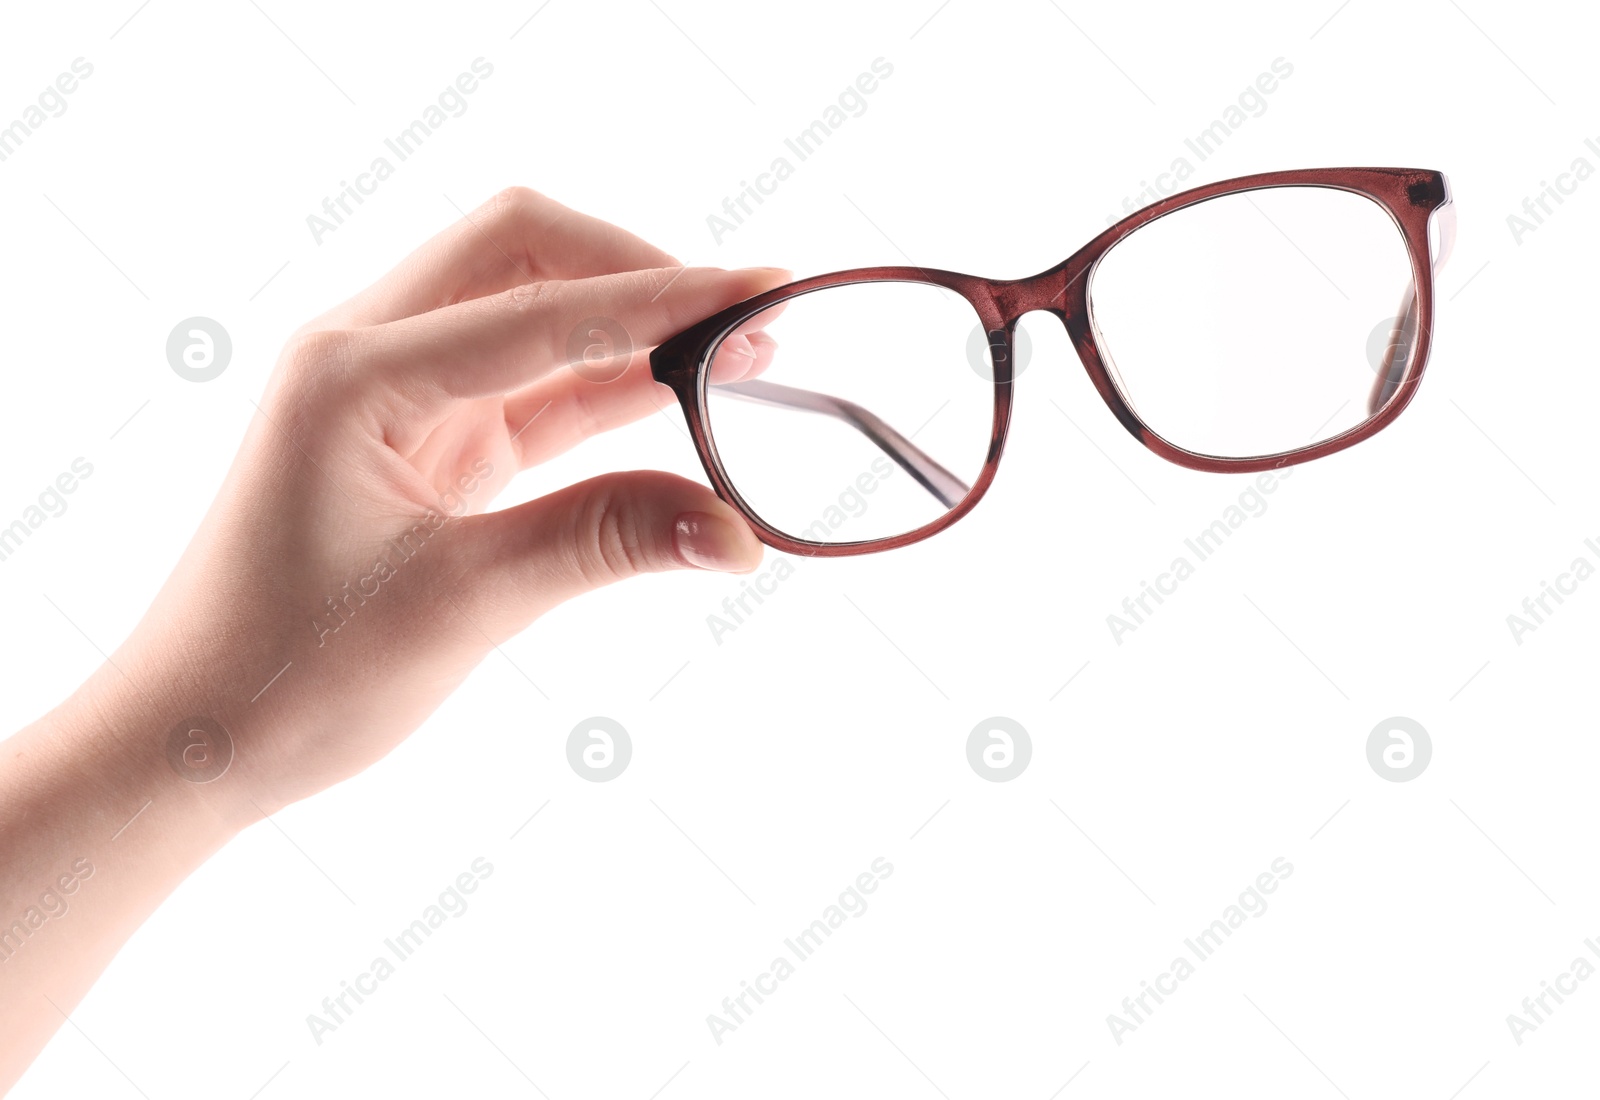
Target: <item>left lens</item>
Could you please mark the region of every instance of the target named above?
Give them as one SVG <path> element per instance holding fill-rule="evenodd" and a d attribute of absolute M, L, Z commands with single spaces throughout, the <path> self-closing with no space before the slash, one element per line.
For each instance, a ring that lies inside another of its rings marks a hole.
<path fill-rule="evenodd" d="M 874 541 L 914 532 L 940 519 L 963 500 L 983 469 L 994 423 L 994 384 L 974 371 L 967 358 L 968 337 L 980 320 L 970 302 L 955 292 L 928 282 L 874 281 L 831 286 L 794 296 L 735 327 L 750 343 L 725 336 L 712 350 L 704 391 L 705 419 L 713 448 L 728 480 L 750 511 L 775 530 L 797 541 L 828 544 Z"/>
<path fill-rule="evenodd" d="M 1273 187 L 1224 195 L 1174 211 L 1135 230 L 1108 250 L 1091 273 L 1088 293 L 1097 346 L 1124 399 L 1151 430 L 1174 446 L 1206 457 L 1262 457 L 1298 450 L 1353 429 L 1380 411 L 1409 367 L 1415 348 L 1415 291 L 1409 253 L 1401 230 L 1383 207 L 1363 195 L 1331 187 Z"/>

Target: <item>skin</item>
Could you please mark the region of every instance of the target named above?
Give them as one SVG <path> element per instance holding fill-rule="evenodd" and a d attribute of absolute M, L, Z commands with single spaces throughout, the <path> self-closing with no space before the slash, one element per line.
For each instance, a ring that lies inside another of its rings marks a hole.
<path fill-rule="evenodd" d="M 613 318 L 642 350 L 723 307 L 790 280 L 786 270 L 687 268 L 643 240 L 523 188 L 511 188 L 424 245 L 372 287 L 305 325 L 288 340 L 225 482 L 183 557 L 134 632 L 70 699 L 0 745 L 0 1093 L 14 1084 L 133 932 L 185 878 L 245 827 L 366 769 L 405 739 L 492 649 L 562 602 L 636 574 L 686 568 L 749 572 L 760 563 L 761 545 L 739 515 L 699 484 L 654 470 L 606 474 L 501 512 L 484 509 L 514 475 L 592 436 L 658 411 L 672 396 L 649 377 L 646 350 L 635 351 L 613 381 L 568 365 L 568 337 L 588 318 Z M 719 369 L 755 374 L 771 357 L 771 339 L 752 332 Z M 197 716 L 220 726 L 232 742 L 187 733 Z M 389 544 L 422 524 L 409 559 Z M 372 577 L 379 557 L 401 562 L 386 579 Z M 347 599 L 344 625 L 326 601 Z M 18 919 L 28 934 L 3 939 Z"/>

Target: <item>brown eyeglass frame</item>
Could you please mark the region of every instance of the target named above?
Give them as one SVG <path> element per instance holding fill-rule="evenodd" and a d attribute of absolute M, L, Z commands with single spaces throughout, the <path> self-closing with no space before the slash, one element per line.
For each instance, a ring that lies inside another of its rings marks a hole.
<path fill-rule="evenodd" d="M 1162 199 L 1113 224 L 1061 263 L 1034 276 L 1000 281 L 952 272 L 903 266 L 853 269 L 811 277 L 778 287 L 726 308 L 664 341 L 649 355 L 653 378 L 676 392 L 705 472 L 718 495 L 743 515 L 764 543 L 782 551 L 809 556 L 841 556 L 895 549 L 926 539 L 955 523 L 973 509 L 994 480 L 1010 422 L 1014 326 L 1025 313 L 1043 310 L 1060 318 L 1094 386 L 1119 422 L 1152 452 L 1179 465 L 1208 472 L 1252 472 L 1281 468 L 1326 456 L 1361 442 L 1392 422 L 1411 401 L 1425 371 L 1431 342 L 1434 301 L 1429 226 L 1435 211 L 1449 211 L 1450 193 L 1445 174 L 1435 170 L 1392 168 L 1296 169 L 1250 175 L 1197 187 Z M 1412 268 L 1412 288 L 1401 303 L 1396 332 L 1410 359 L 1394 362 L 1394 339 L 1370 396 L 1368 418 L 1342 433 L 1302 448 L 1265 456 L 1226 458 L 1198 454 L 1169 444 L 1138 417 L 1113 382 L 1096 339 L 1088 300 L 1088 277 L 1104 254 L 1129 234 L 1167 214 L 1219 196 L 1277 187 L 1330 187 L 1368 197 L 1390 215 L 1403 237 Z M 841 399 L 764 381 L 718 384 L 718 389 L 740 397 L 838 417 L 864 433 L 950 509 L 921 528 L 896 536 L 840 544 L 797 540 L 772 527 L 744 502 L 724 469 L 707 425 L 706 392 L 712 355 L 725 336 L 761 312 L 797 296 L 833 286 L 888 281 L 933 284 L 958 293 L 972 305 L 989 337 L 995 392 L 995 413 L 989 449 L 977 481 L 969 488 L 867 411 Z M 1441 229 L 1441 263 L 1449 249 L 1450 230 Z M 952 504 L 951 484 L 966 492 Z"/>

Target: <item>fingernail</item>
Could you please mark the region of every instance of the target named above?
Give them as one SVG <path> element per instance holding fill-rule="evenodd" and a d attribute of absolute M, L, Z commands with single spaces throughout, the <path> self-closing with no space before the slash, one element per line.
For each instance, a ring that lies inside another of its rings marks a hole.
<path fill-rule="evenodd" d="M 673 540 L 676 551 L 685 563 L 696 568 L 724 572 L 748 572 L 758 563 L 752 560 L 748 538 L 730 523 L 708 513 L 688 512 L 675 519 Z"/>

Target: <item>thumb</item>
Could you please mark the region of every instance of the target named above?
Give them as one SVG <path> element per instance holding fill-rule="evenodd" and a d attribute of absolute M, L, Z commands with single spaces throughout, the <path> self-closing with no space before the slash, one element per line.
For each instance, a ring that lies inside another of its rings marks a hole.
<path fill-rule="evenodd" d="M 688 568 L 740 573 L 751 572 L 760 564 L 764 548 L 739 514 L 705 487 L 681 477 L 658 471 L 636 471 L 602 475 L 507 510 L 472 517 L 481 556 L 477 571 L 490 589 L 503 593 L 507 589 L 525 594 L 536 616 L 576 596 L 640 574 Z M 519 609 L 527 623 L 526 602 Z"/>

